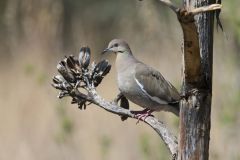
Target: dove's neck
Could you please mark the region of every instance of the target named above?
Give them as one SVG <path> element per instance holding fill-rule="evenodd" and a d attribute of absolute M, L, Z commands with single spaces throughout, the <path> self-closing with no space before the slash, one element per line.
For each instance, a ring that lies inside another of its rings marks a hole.
<path fill-rule="evenodd" d="M 116 65 L 117 71 L 118 73 L 123 72 L 131 68 L 137 61 L 134 56 L 133 56 L 131 52 L 130 53 L 126 53 L 122 52 L 124 53 L 118 53 L 117 56 L 116 61 Z"/>

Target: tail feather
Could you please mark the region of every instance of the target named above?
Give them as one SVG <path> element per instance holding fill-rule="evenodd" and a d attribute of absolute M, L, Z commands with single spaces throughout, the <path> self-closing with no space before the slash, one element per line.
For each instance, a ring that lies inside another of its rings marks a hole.
<path fill-rule="evenodd" d="M 176 102 L 172 102 L 168 103 L 168 104 L 170 108 L 170 110 L 169 108 L 170 112 L 173 112 L 176 116 L 180 116 L 179 115 L 180 110 L 179 101 L 174 101 Z"/>

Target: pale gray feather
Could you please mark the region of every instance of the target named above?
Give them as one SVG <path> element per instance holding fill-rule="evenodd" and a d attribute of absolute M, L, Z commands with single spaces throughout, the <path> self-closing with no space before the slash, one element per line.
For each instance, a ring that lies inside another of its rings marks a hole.
<path fill-rule="evenodd" d="M 118 79 L 118 85 L 119 89 L 124 96 L 131 101 L 136 104 L 142 106 L 140 107 L 147 108 L 152 110 L 159 111 L 163 110 L 165 111 L 169 111 L 177 115 L 179 114 L 179 107 L 178 103 L 180 99 L 180 96 L 178 92 L 175 87 L 162 76 L 161 73 L 149 66 L 137 60 L 133 55 L 128 44 L 124 41 L 120 39 L 114 39 L 109 43 L 108 48 L 104 51 L 111 51 L 117 53 L 116 64 Z"/>
<path fill-rule="evenodd" d="M 165 104 L 177 102 L 180 100 L 180 96 L 178 92 L 174 86 L 171 83 L 164 79 L 164 78 L 161 74 L 161 73 L 151 67 L 148 66 L 140 62 L 136 65 L 135 70 L 135 76 L 136 80 L 140 83 L 146 93 L 153 97 L 159 98 L 160 101 L 163 101 L 162 104 Z"/>

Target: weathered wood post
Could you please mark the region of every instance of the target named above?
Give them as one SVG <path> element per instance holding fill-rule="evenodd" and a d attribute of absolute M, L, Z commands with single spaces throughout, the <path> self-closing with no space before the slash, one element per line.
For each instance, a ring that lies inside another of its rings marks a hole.
<path fill-rule="evenodd" d="M 209 12 L 201 13 L 194 17 L 190 14 L 184 18 L 179 17 L 179 20 L 182 26 L 184 35 L 184 42 L 183 65 L 183 77 L 182 92 L 186 98 L 182 100 L 180 105 L 181 109 L 180 114 L 180 125 L 178 155 L 178 160 L 207 160 L 209 156 L 209 147 L 210 133 L 211 121 L 210 121 L 212 90 L 212 74 L 213 52 L 213 34 L 214 10 Z M 187 11 L 193 8 L 209 5 L 216 2 L 212 0 L 183 0 L 185 8 Z M 179 15 L 184 14 L 189 14 L 182 10 L 181 9 Z"/>

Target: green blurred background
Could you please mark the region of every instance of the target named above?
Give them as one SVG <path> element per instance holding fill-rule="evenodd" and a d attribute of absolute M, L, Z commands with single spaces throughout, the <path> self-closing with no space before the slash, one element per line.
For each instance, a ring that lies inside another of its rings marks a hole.
<path fill-rule="evenodd" d="M 99 93 L 108 100 L 112 100 L 118 92 L 114 63 L 115 55 L 106 55 L 101 58 L 100 53 L 112 38 L 123 38 L 129 43 L 136 57 L 156 68 L 179 89 L 181 84 L 181 60 L 182 31 L 174 13 L 165 7 L 159 4 L 157 0 L 147 0 L 140 2 L 135 0 L 22 0 L 0 0 L 0 7 L 0 135 L 0 160 L 50 160 L 54 159 L 63 160 L 123 160 L 148 160 L 170 159 L 170 155 L 160 138 L 152 129 L 142 123 L 136 125 L 136 120 L 128 120 L 122 123 L 118 116 L 109 113 L 93 105 L 89 106 L 84 111 L 80 111 L 76 105 L 71 105 L 68 98 L 61 100 L 57 99 L 57 91 L 50 86 L 52 76 L 56 74 L 56 65 L 64 56 L 72 54 L 77 55 L 80 47 L 86 45 L 91 47 L 94 60 L 109 59 L 113 66 L 110 73 L 98 88 Z M 213 96 L 210 159 L 217 160 L 240 160 L 240 154 L 240 87 L 239 83 L 240 79 L 239 63 L 240 57 L 240 0 L 223 1 L 223 7 L 221 18 L 227 36 L 220 31 L 214 33 L 214 55 Z M 169 113 L 156 113 L 157 117 L 166 123 L 177 136 L 178 130 L 178 119 Z M 174 0 L 180 5 L 180 0 Z M 134 109 L 140 109 L 133 105 Z"/>

